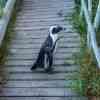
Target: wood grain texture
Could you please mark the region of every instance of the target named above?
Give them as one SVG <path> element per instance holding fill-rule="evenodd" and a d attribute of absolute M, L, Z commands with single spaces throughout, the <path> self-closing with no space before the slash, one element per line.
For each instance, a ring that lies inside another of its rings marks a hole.
<path fill-rule="evenodd" d="M 23 0 L 23 5 L 22 3 L 21 9 L 18 13 L 16 21 L 15 26 L 11 32 L 15 35 L 14 36 L 10 36 L 9 39 L 12 39 L 11 43 L 8 48 L 9 48 L 8 53 L 5 64 L 1 66 L 0 72 L 4 72 L 4 83 L 0 85 L 1 89 L 0 94 L 0 100 L 87 100 L 83 97 L 80 97 L 76 92 L 71 89 L 72 88 L 72 84 L 76 79 L 77 78 L 72 77 L 76 75 L 79 68 L 79 66 L 75 65 L 72 57 L 74 53 L 78 52 L 80 48 L 80 38 L 78 34 L 74 28 L 72 26 L 72 18 L 71 16 L 75 5 L 74 4 L 74 0 Z M 60 40 L 58 44 L 58 48 L 56 53 L 54 55 L 54 62 L 53 66 L 55 71 L 51 74 L 46 74 L 42 68 L 38 68 L 38 69 L 32 72 L 30 69 L 37 57 L 39 50 L 41 46 L 48 34 L 48 30 L 50 26 L 55 24 L 59 24 L 63 26 L 66 26 L 67 30 L 63 33 L 59 35 L 64 37 Z M 64 15 L 67 15 L 66 20 L 67 21 L 64 21 L 65 19 Z M 61 15 L 59 15 L 60 10 L 61 11 Z"/>

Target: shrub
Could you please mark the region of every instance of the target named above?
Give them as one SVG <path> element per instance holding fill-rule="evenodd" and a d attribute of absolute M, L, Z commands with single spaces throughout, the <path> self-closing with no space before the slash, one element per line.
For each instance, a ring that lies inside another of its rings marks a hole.
<path fill-rule="evenodd" d="M 76 11 L 74 12 L 73 23 L 74 26 L 77 30 L 80 35 L 81 39 L 81 45 L 80 52 L 77 54 L 76 54 L 73 56 L 76 64 L 78 64 L 80 67 L 79 71 L 75 77 L 77 78 L 77 80 L 73 82 L 72 87 L 75 87 L 73 88 L 82 95 L 83 95 L 87 96 L 86 95 L 90 96 L 88 95 L 100 96 L 100 70 L 98 69 L 93 56 L 90 52 L 91 51 L 87 48 L 86 43 L 87 39 L 86 41 L 86 26 L 85 22 L 81 17 L 80 19 L 79 13 L 76 12 L 78 12 L 76 8 Z M 93 15 L 95 15 L 95 13 L 97 6 L 98 2 L 97 1 L 99 0 L 93 0 L 93 11 L 94 11 Z M 78 6 L 75 8 L 80 7 L 80 0 L 75 0 L 75 2 L 76 2 Z"/>
<path fill-rule="evenodd" d="M 95 61 L 94 61 L 92 56 L 87 48 L 85 48 L 83 49 L 82 47 L 83 50 L 75 56 L 75 61 L 79 66 L 80 64 L 80 69 L 78 73 L 77 74 L 77 78 L 78 78 L 76 82 L 77 82 L 77 85 L 75 87 L 77 91 L 78 89 L 78 93 L 79 92 L 83 95 L 94 95 L 99 96 L 100 94 L 100 71 L 96 66 Z"/>
<path fill-rule="evenodd" d="M 0 17 L 2 17 L 3 13 L 3 9 L 6 4 L 7 0 L 0 0 Z"/>

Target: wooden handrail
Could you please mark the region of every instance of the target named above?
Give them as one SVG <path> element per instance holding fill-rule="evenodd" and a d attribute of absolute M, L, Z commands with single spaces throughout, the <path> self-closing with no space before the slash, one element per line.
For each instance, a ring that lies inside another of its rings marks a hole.
<path fill-rule="evenodd" d="M 3 11 L 4 11 L 2 18 L 0 20 L 0 47 L 2 45 L 2 41 L 5 35 L 6 29 L 11 16 L 11 14 L 13 10 L 14 5 L 16 1 L 17 0 L 7 0 L 7 2 L 5 6 Z"/>
<path fill-rule="evenodd" d="M 87 8 L 86 3 L 85 3 L 85 0 L 81 0 L 81 13 L 83 15 L 84 14 L 85 20 L 86 20 L 87 28 L 88 31 L 87 31 L 87 40 L 88 40 L 89 44 L 88 46 L 91 49 L 91 51 L 93 51 L 93 53 L 97 62 L 98 67 L 100 68 L 100 55 L 99 55 L 99 49 L 97 44 L 97 41 L 96 41 L 96 31 L 95 31 L 94 25 L 92 25 L 91 19 L 89 14 L 91 14 L 91 13 L 89 13 L 88 8 L 91 10 L 91 7 L 89 7 Z M 88 4 L 88 7 L 90 5 L 91 6 L 91 4 Z M 100 3 L 99 3 L 99 6 L 100 6 Z M 100 15 L 100 13 L 98 15 Z M 87 2 L 90 3 L 90 2 Z M 89 1 L 89 0 L 88 0 Z M 99 2 L 100 2 L 100 1 Z M 98 12 L 97 12 L 98 13 Z M 96 22 L 95 23 L 96 23 Z"/>
<path fill-rule="evenodd" d="M 96 16 L 94 21 L 94 25 L 95 29 L 99 29 L 98 28 L 100 24 L 100 0 L 99 0 L 99 4 L 97 9 Z"/>

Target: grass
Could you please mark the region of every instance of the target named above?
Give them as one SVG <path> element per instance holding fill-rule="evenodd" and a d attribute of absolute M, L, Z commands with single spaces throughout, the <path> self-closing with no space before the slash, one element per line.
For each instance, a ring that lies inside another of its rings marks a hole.
<path fill-rule="evenodd" d="M 12 16 L 9 22 L 6 32 L 5 36 L 2 42 L 2 44 L 0 48 L 0 64 L 3 64 L 5 61 L 5 59 L 8 53 L 8 48 L 11 42 L 12 38 L 15 34 L 13 30 L 16 20 L 16 15 L 18 10 L 19 11 L 18 7 L 19 5 L 19 1 L 17 1 L 15 5 L 14 9 L 12 13 Z"/>
<path fill-rule="evenodd" d="M 98 6 L 99 0 L 94 0 L 92 1 L 93 5 L 92 9 L 93 11 L 93 21 L 96 14 L 96 11 Z M 100 26 L 98 30 L 97 28 L 96 34 L 96 38 L 98 43 L 98 46 L 100 46 Z"/>
<path fill-rule="evenodd" d="M 92 5 L 93 3 L 92 8 L 93 15 L 92 13 L 93 17 L 93 21 L 96 14 L 96 11 L 98 6 L 99 0 L 92 0 Z"/>
<path fill-rule="evenodd" d="M 15 35 L 14 31 L 13 30 L 16 20 L 16 16 L 17 12 L 19 9 L 16 7 L 18 6 L 16 1 L 15 7 L 12 13 L 12 16 L 9 22 L 6 32 L 5 36 L 2 42 L 2 44 L 0 48 L 0 66 L 1 64 L 0 69 L 0 83 L 2 83 L 6 81 L 5 78 L 6 77 L 8 76 L 7 72 L 5 72 L 4 66 L 3 66 L 6 60 L 6 58 L 8 54 L 8 47 L 10 46 L 12 39 Z"/>
<path fill-rule="evenodd" d="M 100 46 L 100 27 L 97 31 L 96 37 L 99 48 Z"/>
<path fill-rule="evenodd" d="M 8 25 L 6 33 L 4 38 L 2 42 L 2 44 L 0 48 L 0 64 L 3 64 L 5 61 L 5 59 L 8 53 L 8 48 L 11 42 L 11 37 L 15 34 L 11 31 L 13 31 L 13 29 L 12 25 L 13 27 L 16 19 L 16 14 L 14 10 L 12 16 L 13 16 L 10 21 L 9 25 Z"/>
<path fill-rule="evenodd" d="M 96 15 L 96 11 L 98 6 L 99 0 L 92 0 L 92 22 L 94 22 L 94 19 Z M 79 10 L 80 8 L 80 0 L 75 0 L 76 6 L 76 10 L 74 10 L 78 12 L 73 14 L 77 14 L 75 15 L 78 16 L 80 12 Z M 98 44 L 99 47 L 100 45 L 100 26 L 96 33 L 96 37 Z M 83 31 L 87 29 L 81 29 Z M 76 19 L 73 17 L 76 21 L 78 19 Z M 80 19 L 79 16 L 78 18 Z M 84 23 L 83 22 L 83 24 L 84 24 Z M 80 30 L 79 29 L 79 31 L 80 31 Z M 81 33 L 82 33 L 82 32 L 81 31 Z"/>
<path fill-rule="evenodd" d="M 80 3 L 79 0 L 75 0 L 77 4 L 76 6 L 77 6 L 75 11 L 73 14 L 73 25 L 75 29 L 76 29 L 79 34 L 81 38 L 81 45 L 80 52 L 74 55 L 73 58 L 75 60 L 75 64 L 79 65 L 80 67 L 79 71 L 76 76 L 74 76 L 77 80 L 73 82 L 72 87 L 74 87 L 73 89 L 79 93 L 80 95 L 85 96 L 90 96 L 88 95 L 96 96 L 100 96 L 100 71 L 97 67 L 96 63 L 93 56 L 90 51 L 87 47 L 86 42 L 87 41 L 86 36 L 87 34 L 86 29 L 86 25 L 84 19 L 80 18 L 79 14 L 79 10 L 80 9 L 76 9 L 80 7 L 79 6 Z M 96 7 L 94 6 L 96 6 L 94 3 L 93 9 L 95 15 Z M 96 1 L 92 1 L 96 3 L 98 3 Z"/>
<path fill-rule="evenodd" d="M 3 8 L 5 7 L 7 0 L 0 0 L 0 19 L 2 17 L 3 13 Z"/>
<path fill-rule="evenodd" d="M 80 52 L 74 56 L 75 62 L 75 63 L 79 65 L 80 67 L 79 71 L 76 76 L 77 78 L 77 80 L 74 84 L 75 89 L 74 87 L 74 89 L 78 91 L 81 95 L 86 95 L 84 96 L 88 95 L 92 95 L 99 96 L 100 94 L 100 71 L 96 66 L 96 64 L 91 54 L 87 48 L 81 48 Z"/>

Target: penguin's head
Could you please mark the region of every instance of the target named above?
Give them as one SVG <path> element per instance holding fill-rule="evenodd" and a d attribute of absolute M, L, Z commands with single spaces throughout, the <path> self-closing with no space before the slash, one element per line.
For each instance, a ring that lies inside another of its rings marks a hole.
<path fill-rule="evenodd" d="M 53 25 L 55 26 L 51 26 L 49 30 L 50 34 L 57 34 L 61 32 L 62 31 L 66 30 L 67 29 L 59 25 Z"/>

